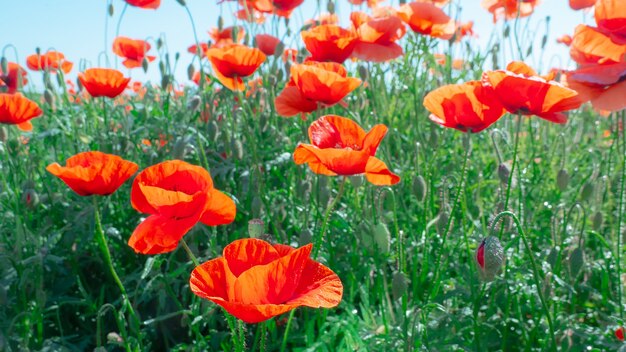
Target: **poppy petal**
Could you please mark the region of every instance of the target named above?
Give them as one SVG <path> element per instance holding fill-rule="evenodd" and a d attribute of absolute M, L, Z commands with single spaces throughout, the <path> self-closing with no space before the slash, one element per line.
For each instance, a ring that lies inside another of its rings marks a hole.
<path fill-rule="evenodd" d="M 375 62 L 379 63 L 384 62 L 398 58 L 404 54 L 403 49 L 401 46 L 394 42 L 384 43 L 385 44 L 375 43 L 359 42 L 355 47 L 353 53 L 354 57 L 364 61 Z"/>
<path fill-rule="evenodd" d="M 377 149 L 381 142 L 384 137 L 386 136 L 388 129 L 385 125 L 379 124 L 373 127 L 366 135 L 363 140 L 362 146 L 363 145 L 362 149 L 369 152 L 369 155 L 374 156 L 376 153 Z"/>
<path fill-rule="evenodd" d="M 361 149 L 362 144 L 366 134 L 364 130 L 354 121 L 337 115 L 326 115 L 313 122 L 309 128 L 308 132 L 311 143 L 319 148 L 337 148 L 335 147 L 346 148 Z"/>
<path fill-rule="evenodd" d="M 618 111 L 622 110 L 626 108 L 626 99 L 623 98 L 626 96 L 626 81 L 623 81 L 612 86 L 607 89 L 601 94 L 596 98 L 591 101 L 594 107 L 599 110 L 610 111 Z"/>
<path fill-rule="evenodd" d="M 313 172 L 326 175 L 333 175 L 337 174 L 346 176 L 360 174 L 364 173 L 369 155 L 368 151 L 358 151 L 347 149 L 321 149 L 312 145 L 300 144 L 294 153 L 294 159 L 297 164 L 307 163 Z"/>
<path fill-rule="evenodd" d="M 309 259 L 301 275 L 301 279 L 295 291 L 292 299 L 286 303 L 296 305 L 302 305 L 314 308 L 322 307 L 329 308 L 337 306 L 341 301 L 343 293 L 343 286 L 339 277 L 331 270 L 327 267 L 319 263 Z"/>
<path fill-rule="evenodd" d="M 368 181 L 373 184 L 383 186 L 390 185 L 394 185 L 400 181 L 400 177 L 390 171 L 387 167 L 384 162 L 374 156 L 369 157 L 366 167 L 365 174 Z"/>
<path fill-rule="evenodd" d="M 240 275 L 254 266 L 259 265 L 264 265 L 280 258 L 280 256 L 276 249 L 270 244 L 262 240 L 251 238 L 247 238 L 232 242 L 224 248 L 223 255 L 230 271 L 235 277 L 239 277 Z"/>
<path fill-rule="evenodd" d="M 152 215 L 147 218 L 139 224 L 132 234 L 127 244 L 138 253 L 145 254 L 159 254 L 173 251 L 177 247 L 179 242 L 183 237 L 197 222 L 200 216 L 201 212 L 197 212 L 195 216 L 179 219 L 163 216 L 158 214 Z"/>
<path fill-rule="evenodd" d="M 275 101 L 275 108 L 278 115 L 285 117 L 289 117 L 304 113 L 309 113 L 315 111 L 319 105 L 314 101 L 308 100 L 301 94 L 297 87 L 291 86 L 286 86 L 276 98 Z"/>
<path fill-rule="evenodd" d="M 215 189 L 211 189 L 209 193 L 210 195 L 208 202 L 200 221 L 206 225 L 211 226 L 217 226 L 231 223 L 234 221 L 236 214 L 236 206 L 232 198 L 221 192 Z"/>

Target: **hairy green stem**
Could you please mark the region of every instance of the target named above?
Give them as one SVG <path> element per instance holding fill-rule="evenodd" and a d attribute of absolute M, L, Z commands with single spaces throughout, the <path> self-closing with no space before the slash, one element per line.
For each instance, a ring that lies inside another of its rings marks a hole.
<path fill-rule="evenodd" d="M 326 231 L 330 214 L 341 198 L 343 194 L 345 189 L 345 184 L 347 179 L 344 175 L 340 184 L 338 194 L 328 206 L 325 213 L 322 225 L 321 230 L 316 237 L 314 244 L 313 253 L 312 257 L 316 258 L 318 253 L 321 248 L 323 241 L 324 235 Z"/>

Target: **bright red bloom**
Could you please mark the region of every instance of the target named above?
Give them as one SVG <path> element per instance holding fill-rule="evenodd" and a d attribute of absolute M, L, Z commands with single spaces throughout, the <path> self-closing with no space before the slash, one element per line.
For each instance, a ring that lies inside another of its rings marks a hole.
<path fill-rule="evenodd" d="M 215 76 L 222 84 L 231 90 L 236 91 L 241 91 L 245 90 L 245 86 L 241 77 L 246 77 L 252 75 L 265 60 L 266 56 L 258 49 L 236 44 L 233 44 L 228 46 L 220 48 L 212 48 L 207 51 L 207 55 L 212 65 Z"/>
<path fill-rule="evenodd" d="M 480 5 L 492 13 L 494 24 L 499 18 L 503 17 L 508 20 L 530 16 L 533 12 L 535 7 L 539 4 L 540 0 L 483 0 Z"/>
<path fill-rule="evenodd" d="M 114 69 L 100 68 L 92 68 L 87 70 L 83 73 L 79 73 L 78 77 L 82 85 L 89 93 L 93 97 L 105 97 L 114 98 L 121 94 L 126 88 L 131 78 L 125 78 L 123 74 L 119 71 Z"/>
<path fill-rule="evenodd" d="M 19 93 L 13 94 L 0 93 L 0 123 L 17 125 L 20 130 L 27 131 L 31 131 L 32 129 L 31 119 L 41 116 L 43 112 L 36 103 L 26 98 Z"/>
<path fill-rule="evenodd" d="M 192 81 L 197 85 L 201 84 L 200 83 L 201 76 L 201 72 L 199 71 L 195 71 L 192 77 Z M 210 81 L 209 75 L 205 73 L 204 75 L 205 83 L 210 83 L 211 79 Z"/>
<path fill-rule="evenodd" d="M 338 276 L 328 268 L 310 258 L 312 244 L 296 249 L 286 245 L 268 243 L 259 239 L 241 239 L 233 242 L 224 248 L 222 257 L 204 263 L 193 270 L 190 280 L 190 289 L 197 295 L 221 306 L 229 313 L 248 323 L 257 323 L 267 320 L 301 306 L 316 308 L 332 308 L 340 303 L 343 292 L 343 286 Z"/>
<path fill-rule="evenodd" d="M 626 62 L 602 64 L 595 64 L 587 65 L 573 71 L 565 72 L 566 84 L 569 88 L 576 90 L 583 101 L 590 101 L 594 108 L 601 111 L 618 111 L 626 108 L 626 100 L 622 98 L 626 95 Z"/>
<path fill-rule="evenodd" d="M 209 48 L 208 44 L 203 42 L 199 44 L 199 46 L 201 50 L 201 56 L 205 56 L 206 54 L 206 52 Z M 193 54 L 197 54 L 198 45 L 194 44 L 190 46 L 187 49 L 189 53 Z"/>
<path fill-rule="evenodd" d="M 310 60 L 319 62 L 328 61 L 342 63 L 352 55 L 353 50 L 357 43 L 358 38 L 353 31 L 347 30 L 335 25 L 319 25 L 307 31 L 302 31 L 301 35 L 307 49 L 311 54 Z"/>
<path fill-rule="evenodd" d="M 129 5 L 145 9 L 153 9 L 157 10 L 160 5 L 161 0 L 125 0 Z"/>
<path fill-rule="evenodd" d="M 621 326 L 617 328 L 614 333 L 616 338 L 620 341 L 622 341 L 623 342 L 625 338 L 624 329 L 625 331 L 624 327 Z"/>
<path fill-rule="evenodd" d="M 353 121 L 343 117 L 332 115 L 326 115 L 313 122 L 309 129 L 309 137 L 312 144 L 299 144 L 294 153 L 294 160 L 297 165 L 307 163 L 314 173 L 331 176 L 342 175 L 346 176 L 364 174 L 368 181 L 376 185 L 392 185 L 400 182 L 400 177 L 390 171 L 382 161 L 375 157 L 376 150 L 387 132 L 387 126 L 380 124 L 375 126 L 367 133 L 357 124 Z"/>
<path fill-rule="evenodd" d="M 132 162 L 125 160 L 118 156 L 94 151 L 77 154 L 67 159 L 66 166 L 62 166 L 57 163 L 53 163 L 47 166 L 46 170 L 52 174 L 58 177 L 80 196 L 99 195 L 108 195 L 113 193 L 129 178 L 137 171 L 138 165 Z"/>
<path fill-rule="evenodd" d="M 291 73 L 291 79 L 276 99 L 275 102 L 275 107 L 278 114 L 286 117 L 309 113 L 316 110 L 320 105 L 327 106 L 331 106 L 340 102 L 347 95 L 354 90 L 361 84 L 361 80 L 347 76 L 347 71 L 342 65 L 330 62 L 324 63 L 310 61 L 303 64 L 293 64 L 290 69 Z"/>
<path fill-rule="evenodd" d="M 512 62 L 507 66 L 507 70 L 488 71 L 483 73 L 483 84 L 493 87 L 495 94 L 506 110 L 513 114 L 532 115 L 557 123 L 567 123 L 567 116 L 562 112 L 578 108 L 583 103 L 577 92 L 558 83 L 538 76 L 534 70 L 522 62 Z"/>
<path fill-rule="evenodd" d="M 613 41 L 622 44 L 626 44 L 626 7 L 623 0 L 597 0 L 595 7 L 595 11 L 594 15 L 598 28 L 609 35 Z"/>
<path fill-rule="evenodd" d="M 353 12 L 351 18 L 356 29 L 358 40 L 353 53 L 354 57 L 365 61 L 378 62 L 382 62 L 397 58 L 403 54 L 403 49 L 395 42 L 404 36 L 406 32 L 405 26 L 401 19 L 397 16 L 389 16 L 377 18 L 371 18 L 363 13 Z"/>
<path fill-rule="evenodd" d="M 236 209 L 235 204 L 231 198 L 214 188 L 211 176 L 205 169 L 179 160 L 172 160 L 163 162 L 147 168 L 138 174 L 133 183 L 131 193 L 131 201 L 133 208 L 142 213 L 151 214 L 137 226 L 130 238 L 128 243 L 136 252 L 144 254 L 157 254 L 173 251 L 177 246 L 179 241 L 198 221 L 210 226 L 214 226 L 231 223 L 235 219 Z"/>
<path fill-rule="evenodd" d="M 281 42 L 279 39 L 271 35 L 263 34 L 258 34 L 255 36 L 255 40 L 257 48 L 262 51 L 265 55 L 270 56 L 274 55 L 278 46 Z"/>
<path fill-rule="evenodd" d="M 27 67 L 32 70 L 39 71 L 46 70 L 55 73 L 59 68 L 66 74 L 70 72 L 73 66 L 72 62 L 65 60 L 65 56 L 61 53 L 56 51 L 51 51 L 40 55 L 34 54 L 27 57 Z"/>
<path fill-rule="evenodd" d="M 150 62 L 154 61 L 156 57 L 146 55 L 152 46 L 149 43 L 143 40 L 135 40 L 121 36 L 116 38 L 113 43 L 113 52 L 117 55 L 125 59 L 122 63 L 126 68 L 134 68 L 141 67 L 144 59 L 146 59 Z"/>
<path fill-rule="evenodd" d="M 478 133 L 497 121 L 504 113 L 504 109 L 493 91 L 491 87 L 484 86 L 478 81 L 471 81 L 461 84 L 448 85 L 438 88 L 426 95 L 423 105 L 433 114 L 429 116 L 431 120 L 443 126 L 453 128 L 465 132 Z"/>
<path fill-rule="evenodd" d="M 28 83 L 27 77 L 27 73 L 18 63 L 8 62 L 7 68 L 9 72 L 3 72 L 0 66 L 0 88 L 5 86 L 7 90 L 6 92 L 10 94 L 15 93 L 19 89 Z"/>
<path fill-rule="evenodd" d="M 622 42 L 615 42 L 610 35 L 597 28 L 591 27 L 584 25 L 580 25 L 576 27 L 572 43 L 570 49 L 570 54 L 573 60 L 580 64 L 600 64 L 626 61 L 626 41 Z"/>
<path fill-rule="evenodd" d="M 234 44 L 238 44 L 242 43 L 245 36 L 245 29 L 240 26 L 229 26 L 231 27 L 226 27 L 221 30 L 217 28 L 213 28 L 209 33 L 210 36 L 214 43 L 213 43 L 212 47 L 220 48 Z"/>
<path fill-rule="evenodd" d="M 413 2 L 401 6 L 397 13 L 400 18 L 411 27 L 412 30 L 418 33 L 446 40 L 451 39 L 455 33 L 457 27 L 455 21 L 449 17 L 446 13 L 434 4 L 423 2 Z"/>
<path fill-rule="evenodd" d="M 579 10 L 591 7 L 596 3 L 596 0 L 569 0 L 569 6 L 574 10 Z"/>
<path fill-rule="evenodd" d="M 304 2 L 304 0 L 271 0 L 272 4 L 274 8 L 272 12 L 279 16 L 288 18 L 293 10 Z"/>

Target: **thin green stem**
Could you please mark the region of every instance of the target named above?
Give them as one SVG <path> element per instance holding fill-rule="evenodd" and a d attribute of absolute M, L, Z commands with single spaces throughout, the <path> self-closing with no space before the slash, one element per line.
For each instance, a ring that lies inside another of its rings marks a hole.
<path fill-rule="evenodd" d="M 191 250 L 184 239 L 183 237 L 181 240 L 181 243 L 184 249 L 187 253 L 189 257 L 193 263 L 196 267 L 200 265 L 200 264 L 197 258 Z"/>
<path fill-rule="evenodd" d="M 507 211 L 509 206 L 510 196 L 514 174 L 517 163 L 517 157 L 519 145 L 519 137 L 521 129 L 522 122 L 523 116 L 518 114 L 518 118 L 516 124 L 516 129 L 514 147 L 514 151 L 512 163 L 508 181 L 507 189 L 506 193 L 504 206 L 502 210 Z M 501 240 L 504 230 L 504 225 L 500 231 L 499 237 Z"/>
<path fill-rule="evenodd" d="M 548 322 L 549 330 L 552 343 L 552 350 L 557 351 L 557 345 L 553 323 L 546 300 L 545 299 L 541 287 L 541 281 L 539 277 L 539 271 L 535 259 L 520 221 L 516 215 L 509 211 L 503 211 L 496 216 L 492 224 L 492 230 L 501 218 L 508 216 L 512 218 L 523 241 L 531 266 L 533 273 L 533 277 L 539 298 L 541 302 L 544 313 Z"/>
<path fill-rule="evenodd" d="M 266 336 L 267 324 L 266 322 L 262 322 L 259 327 L 260 329 L 260 340 L 259 351 L 261 352 L 265 352 L 266 350 Z"/>
<path fill-rule="evenodd" d="M 622 302 L 622 289 L 621 266 L 621 249 L 622 227 L 624 204 L 624 196 L 626 173 L 626 135 L 622 130 L 622 171 L 620 183 L 619 203 L 618 214 L 617 238 L 616 261 L 616 266 L 618 281 L 618 301 L 620 317 L 623 321 L 624 318 L 624 312 Z M 621 117 L 621 122 L 622 126 L 626 126 L 626 114 L 622 110 Z M 619 123 L 617 123 L 617 130 L 619 135 Z"/>
<path fill-rule="evenodd" d="M 312 257 L 316 258 L 318 253 L 321 248 L 323 241 L 324 235 L 326 231 L 330 214 L 341 198 L 344 192 L 347 178 L 346 176 L 343 176 L 342 180 L 340 184 L 338 194 L 328 206 L 325 213 L 324 218 L 322 225 L 321 230 L 318 234 L 314 242 L 313 254 Z"/>
<path fill-rule="evenodd" d="M 295 310 L 292 310 L 289 315 L 286 325 L 284 334 L 280 349 L 280 352 L 284 352 L 286 348 L 288 337 L 288 335 L 291 325 L 295 312 Z"/>

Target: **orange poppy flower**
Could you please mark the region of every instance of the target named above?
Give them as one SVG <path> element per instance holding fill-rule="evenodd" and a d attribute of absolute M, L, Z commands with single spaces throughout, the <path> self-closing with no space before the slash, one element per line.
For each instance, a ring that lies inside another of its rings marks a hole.
<path fill-rule="evenodd" d="M 322 13 L 316 18 L 305 21 L 305 29 L 307 26 L 311 28 L 322 25 L 338 25 L 339 21 L 339 19 L 337 15 L 333 13 Z"/>
<path fill-rule="evenodd" d="M 138 174 L 133 183 L 131 193 L 131 201 L 133 208 L 142 213 L 151 214 L 144 221 L 140 223 L 131 236 L 128 243 L 136 252 L 144 254 L 157 254 L 173 251 L 182 237 L 198 222 L 213 226 L 231 223 L 235 219 L 236 209 L 235 204 L 231 198 L 214 188 L 212 179 L 208 171 L 200 167 L 178 160 L 162 162 L 147 168 Z"/>
<path fill-rule="evenodd" d="M 599 65 L 588 65 L 580 68 L 574 71 L 565 72 L 565 81 L 567 86 L 572 89 L 576 90 L 583 101 L 590 101 L 593 106 L 596 110 L 609 112 L 623 110 L 626 106 L 626 100 L 623 99 L 626 93 L 626 65 L 626 61 L 622 62 Z"/>
<path fill-rule="evenodd" d="M 265 15 L 261 12 L 258 11 L 253 8 L 245 8 L 237 11 L 236 10 L 235 16 L 236 18 L 250 23 L 263 24 L 265 21 Z"/>
<path fill-rule="evenodd" d="M 297 165 L 307 163 L 314 173 L 331 176 L 342 175 L 346 176 L 364 174 L 368 181 L 376 185 L 392 185 L 400 182 L 400 177 L 390 171 L 382 161 L 375 157 L 376 150 L 387 132 L 387 126 L 380 124 L 375 126 L 367 133 L 357 124 L 353 121 L 343 117 L 332 115 L 326 115 L 313 122 L 309 128 L 309 137 L 312 144 L 299 144 L 294 153 L 294 160 Z"/>
<path fill-rule="evenodd" d="M 557 123 L 567 123 L 567 116 L 562 112 L 578 108 L 583 103 L 577 92 L 558 83 L 539 76 L 533 69 L 522 62 L 512 62 L 507 66 L 507 70 L 488 71 L 483 73 L 483 84 L 493 87 L 495 94 L 506 110 L 513 114 L 532 115 Z"/>
<path fill-rule="evenodd" d="M 62 166 L 57 163 L 53 163 L 47 166 L 46 170 L 52 174 L 58 177 L 80 196 L 99 195 L 108 195 L 113 193 L 129 178 L 137 171 L 138 165 L 132 162 L 125 160 L 118 156 L 95 151 L 90 151 L 77 154 L 67 159 L 66 166 Z"/>
<path fill-rule="evenodd" d="M 572 38 L 570 35 L 565 34 L 557 38 L 556 42 L 568 46 L 572 45 L 571 44 L 573 39 Z"/>
<path fill-rule="evenodd" d="M 273 56 L 275 54 L 277 46 L 281 43 L 280 39 L 271 35 L 263 34 L 258 34 L 255 36 L 255 40 L 257 48 L 262 51 L 265 55 L 269 56 Z"/>
<path fill-rule="evenodd" d="M 241 77 L 246 77 L 252 75 L 265 60 L 266 56 L 258 49 L 236 44 L 232 44 L 221 48 L 212 48 L 207 51 L 207 56 L 211 62 L 216 78 L 225 86 L 231 90 L 236 91 L 241 91 L 245 90 L 245 86 Z"/>
<path fill-rule="evenodd" d="M 395 42 L 404 36 L 406 32 L 404 24 L 400 18 L 396 16 L 389 16 L 377 18 L 368 18 L 358 13 L 352 13 L 351 18 L 355 26 L 358 37 L 358 41 L 354 49 L 353 56 L 361 60 L 375 62 L 382 62 L 394 59 L 403 55 L 403 49 Z"/>
<path fill-rule="evenodd" d="M 597 0 L 595 7 L 595 18 L 598 28 L 611 36 L 612 40 L 621 44 L 626 44 L 626 7 L 623 0 Z"/>
<path fill-rule="evenodd" d="M 145 9 L 153 9 L 157 10 L 160 5 L 161 0 L 125 0 L 129 5 Z"/>
<path fill-rule="evenodd" d="M 435 122 L 443 126 L 456 129 L 465 132 L 477 133 L 485 129 L 494 123 L 504 114 L 505 110 L 494 93 L 491 87 L 483 86 L 480 81 L 471 81 L 461 84 L 457 84 L 442 86 L 427 94 L 423 103 L 427 110 L 431 111 L 430 119 Z"/>
<path fill-rule="evenodd" d="M 278 16 L 288 18 L 294 9 L 301 5 L 305 0 L 272 0 L 273 9 L 270 11 Z"/>
<path fill-rule="evenodd" d="M 241 43 L 245 37 L 245 29 L 240 26 L 230 26 L 222 29 L 214 28 L 209 31 L 209 34 L 214 43 L 213 42 L 213 47 L 221 48 L 222 47 L 231 45 Z M 236 37 L 234 36 L 236 31 Z"/>
<path fill-rule="evenodd" d="M 296 249 L 286 245 L 269 243 L 259 239 L 250 238 L 237 240 L 226 246 L 223 251 L 223 256 L 203 263 L 193 270 L 190 280 L 190 288 L 194 294 L 218 304 L 231 314 L 247 323 L 255 323 L 262 322 L 301 306 L 316 308 L 332 308 L 340 303 L 343 292 L 343 286 L 338 276 L 329 268 L 310 258 L 312 243 Z"/>
<path fill-rule="evenodd" d="M 6 87 L 6 92 L 10 94 L 15 93 L 19 89 L 28 83 L 26 71 L 18 64 L 12 62 L 8 62 L 7 69 L 8 72 L 3 72 L 0 66 L 0 87 Z"/>
<path fill-rule="evenodd" d="M 454 20 L 449 17 L 446 13 L 434 4 L 422 2 L 413 2 L 401 6 L 397 13 L 400 18 L 411 27 L 412 30 L 418 33 L 431 36 L 437 38 L 448 40 L 452 38 L 456 31 L 456 25 Z"/>
<path fill-rule="evenodd" d="M 79 73 L 78 78 L 83 86 L 89 93 L 93 97 L 105 97 L 114 98 L 121 94 L 126 88 L 131 78 L 125 78 L 123 74 L 119 71 L 114 69 L 100 68 L 92 68 L 87 70 L 83 73 Z"/>
<path fill-rule="evenodd" d="M 569 6 L 574 10 L 579 10 L 591 7 L 596 3 L 596 0 L 569 0 Z"/>
<path fill-rule="evenodd" d="M 149 43 L 143 40 L 135 40 L 121 36 L 116 38 L 113 43 L 113 52 L 117 55 L 125 59 L 122 63 L 126 68 L 134 68 L 141 67 L 144 59 L 146 59 L 150 62 L 154 61 L 156 57 L 146 55 L 152 46 Z"/>
<path fill-rule="evenodd" d="M 580 64 L 610 63 L 615 62 L 626 61 L 626 40 L 622 43 L 616 42 L 606 33 L 596 28 L 583 25 L 576 26 L 576 28 L 570 50 L 570 54 L 573 60 Z"/>
<path fill-rule="evenodd" d="M 540 0 L 483 0 L 480 5 L 489 11 L 493 16 L 494 24 L 499 18 L 504 17 L 507 21 L 519 17 L 521 18 L 529 16 L 533 13 L 535 7 L 539 4 Z"/>
<path fill-rule="evenodd" d="M 73 66 L 72 62 L 65 60 L 65 56 L 61 53 L 56 51 L 50 51 L 46 53 L 38 55 L 39 54 L 34 54 L 27 57 L 27 67 L 32 70 L 37 71 L 41 71 L 45 70 L 55 73 L 59 68 L 66 74 L 70 72 Z"/>
<path fill-rule="evenodd" d="M 192 81 L 197 85 L 201 84 L 200 83 L 201 76 L 201 72 L 199 71 L 195 71 L 192 77 Z M 204 76 L 205 81 L 207 84 L 211 81 L 208 74 L 205 73 Z"/>
<path fill-rule="evenodd" d="M 201 55 L 204 56 L 206 55 L 206 52 L 209 48 L 208 44 L 203 42 L 199 44 L 199 46 L 201 51 Z M 187 49 L 189 53 L 196 55 L 197 53 L 198 45 L 194 44 L 190 46 Z"/>
<path fill-rule="evenodd" d="M 41 116 L 43 112 L 36 103 L 26 98 L 19 93 L 13 94 L 0 93 L 0 123 L 17 125 L 20 130 L 27 131 L 31 131 L 32 129 L 31 119 Z"/>
<path fill-rule="evenodd" d="M 351 56 L 358 39 L 355 33 L 335 25 L 321 25 L 300 33 L 307 49 L 311 54 L 310 60 L 315 61 L 328 61 L 341 63 Z"/>
<path fill-rule="evenodd" d="M 291 78 L 287 85 L 275 100 L 275 107 L 278 114 L 286 117 L 309 113 L 316 110 L 320 104 L 327 106 L 331 106 L 338 103 L 347 95 L 354 90 L 361 84 L 361 80 L 356 78 L 347 77 L 347 70 L 340 64 L 330 62 L 324 63 L 310 61 L 304 64 L 295 64 L 290 67 Z"/>

